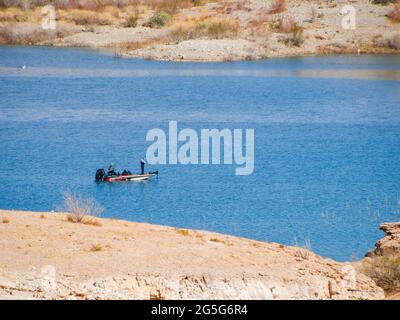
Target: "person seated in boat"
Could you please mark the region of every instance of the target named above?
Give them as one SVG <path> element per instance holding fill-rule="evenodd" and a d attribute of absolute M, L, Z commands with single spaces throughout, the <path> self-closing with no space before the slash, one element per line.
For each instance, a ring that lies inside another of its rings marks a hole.
<path fill-rule="evenodd" d="M 111 163 L 108 169 L 107 173 L 109 176 L 113 176 L 117 175 L 115 171 L 115 168 L 113 164 Z"/>
<path fill-rule="evenodd" d="M 131 172 L 130 171 L 125 169 L 122 173 L 121 175 L 124 176 L 131 175 Z"/>
<path fill-rule="evenodd" d="M 145 164 L 146 163 L 144 159 L 141 159 L 141 163 L 140 161 L 141 165 L 141 174 L 143 175 L 144 174 L 144 170 Z"/>

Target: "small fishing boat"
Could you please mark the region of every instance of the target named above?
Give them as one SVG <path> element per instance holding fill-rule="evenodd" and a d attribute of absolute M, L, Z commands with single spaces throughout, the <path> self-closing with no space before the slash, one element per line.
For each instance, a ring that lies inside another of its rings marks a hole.
<path fill-rule="evenodd" d="M 139 181 L 144 181 L 148 180 L 153 177 L 158 176 L 158 171 L 151 172 L 140 174 L 133 174 L 129 172 L 128 173 L 124 171 L 122 174 L 114 174 L 110 175 L 105 173 L 104 169 L 98 169 L 96 172 L 95 181 L 98 182 L 118 182 Z"/>
<path fill-rule="evenodd" d="M 152 177 L 156 176 L 159 173 L 157 172 L 152 173 L 138 174 L 125 175 L 115 176 L 106 176 L 104 180 L 106 182 L 115 182 L 134 181 L 141 181 L 148 180 Z"/>

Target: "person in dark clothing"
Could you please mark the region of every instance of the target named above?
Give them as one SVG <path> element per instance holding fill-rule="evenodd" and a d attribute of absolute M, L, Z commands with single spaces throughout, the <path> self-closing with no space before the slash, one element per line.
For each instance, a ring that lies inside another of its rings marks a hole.
<path fill-rule="evenodd" d="M 141 165 L 141 174 L 143 175 L 144 174 L 144 170 L 145 164 L 146 163 L 145 160 L 142 159 L 140 163 Z"/>
<path fill-rule="evenodd" d="M 113 176 L 116 175 L 115 169 L 113 164 L 111 163 L 108 169 L 107 175 L 108 174 L 109 176 Z"/>

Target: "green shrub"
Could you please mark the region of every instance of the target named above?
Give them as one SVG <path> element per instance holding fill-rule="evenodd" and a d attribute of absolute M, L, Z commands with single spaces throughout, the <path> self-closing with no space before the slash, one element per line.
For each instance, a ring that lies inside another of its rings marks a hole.
<path fill-rule="evenodd" d="M 150 28 L 153 28 L 162 27 L 166 25 L 171 21 L 172 17 L 167 13 L 163 11 L 157 13 L 150 18 L 147 24 Z"/>

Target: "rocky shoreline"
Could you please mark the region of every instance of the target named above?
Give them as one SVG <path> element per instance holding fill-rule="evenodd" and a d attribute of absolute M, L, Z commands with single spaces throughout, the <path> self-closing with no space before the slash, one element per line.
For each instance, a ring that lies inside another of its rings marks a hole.
<path fill-rule="evenodd" d="M 129 57 L 154 60 L 211 62 L 264 59 L 268 58 L 319 55 L 337 53 L 361 54 L 366 53 L 400 53 L 400 41 L 399 22 L 389 18 L 391 12 L 395 11 L 395 4 L 391 3 L 387 5 L 375 4 L 369 0 L 355 0 L 350 3 L 355 11 L 356 24 L 354 29 L 345 29 L 342 24 L 344 17 L 342 10 L 348 2 L 286 0 L 280 10 L 272 10 L 271 3 L 260 0 L 233 0 L 227 1 L 206 2 L 204 6 L 182 9 L 169 18 L 173 22 L 157 27 L 150 27 L 148 23 L 157 11 L 150 8 L 128 8 L 119 12 L 116 8 L 106 8 L 104 12 L 79 12 L 87 15 L 84 21 L 73 16 L 74 11 L 58 10 L 59 19 L 56 31 L 44 31 L 40 29 L 39 23 L 15 21 L 10 18 L 11 14 L 6 7 L 3 15 L 0 9 L 0 44 L 25 44 L 105 49 L 113 51 L 116 57 Z M 124 18 L 129 20 L 132 9 L 140 13 L 136 18 L 134 27 L 126 27 Z M 108 21 L 99 21 L 89 19 L 97 15 L 97 19 L 108 17 L 112 14 L 116 17 Z M 29 19 L 35 21 L 34 16 Z"/>
<path fill-rule="evenodd" d="M 256 241 L 203 231 L 182 229 L 109 219 L 98 219 L 86 224 L 69 222 L 66 214 L 11 211 L 0 210 L 0 299 L 381 299 L 385 297 L 383 290 L 376 285 L 372 279 L 362 273 L 351 263 L 342 263 L 323 258 L 306 249 Z"/>
<path fill-rule="evenodd" d="M 373 257 L 389 255 L 400 255 L 400 222 L 396 222 L 392 223 L 384 223 L 380 225 L 380 229 L 386 234 L 382 239 L 378 240 L 373 251 L 367 253 L 366 257 Z"/>

